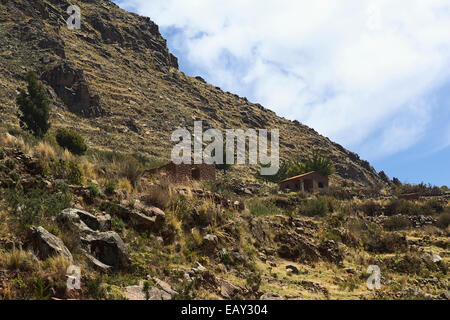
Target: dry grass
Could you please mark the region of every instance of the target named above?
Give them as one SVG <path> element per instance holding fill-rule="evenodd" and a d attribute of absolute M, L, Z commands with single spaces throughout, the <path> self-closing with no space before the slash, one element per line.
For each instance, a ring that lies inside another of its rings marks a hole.
<path fill-rule="evenodd" d="M 84 175 L 87 180 L 96 180 L 98 179 L 97 168 L 96 164 L 94 164 L 91 162 L 85 157 L 81 157 L 79 161 L 80 167 L 82 168 Z"/>
<path fill-rule="evenodd" d="M 126 191 L 128 194 L 132 192 L 133 191 L 133 187 L 131 183 L 128 179 L 124 178 L 123 178 L 119 180 L 118 185 L 119 189 Z"/>
<path fill-rule="evenodd" d="M 33 155 L 38 158 L 41 163 L 47 163 L 52 160 L 56 160 L 56 154 L 55 150 L 52 145 L 46 142 L 41 142 L 34 148 L 33 153 Z"/>
<path fill-rule="evenodd" d="M 60 255 L 60 256 L 51 257 L 44 261 L 43 266 L 42 266 L 45 271 L 52 274 L 62 277 L 64 277 L 68 268 L 71 264 L 71 262 L 69 261 L 64 257 Z"/>
<path fill-rule="evenodd" d="M 158 207 L 162 209 L 166 209 L 169 205 L 173 194 L 171 188 L 160 185 L 150 185 L 145 187 L 143 191 L 144 196 L 143 197 L 143 201 L 148 204 Z"/>
<path fill-rule="evenodd" d="M 67 162 L 76 162 L 77 158 L 76 156 L 71 153 L 71 152 L 66 149 L 65 148 L 60 157 L 61 159 Z"/>
<path fill-rule="evenodd" d="M 30 252 L 22 250 L 16 249 L 11 250 L 13 251 L 6 252 L 1 254 L 0 259 L 0 265 L 10 270 L 29 271 L 33 271 L 38 268 L 37 261 L 36 257 Z"/>

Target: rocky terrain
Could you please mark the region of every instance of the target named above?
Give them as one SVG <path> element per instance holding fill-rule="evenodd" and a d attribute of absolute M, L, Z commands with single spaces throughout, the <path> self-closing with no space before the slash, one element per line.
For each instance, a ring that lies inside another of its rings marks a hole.
<path fill-rule="evenodd" d="M 153 176 L 139 175 L 136 186 L 132 188 L 130 171 L 125 169 L 129 159 L 112 160 L 72 155 L 67 151 L 44 142 L 29 145 L 23 138 L 2 134 L 0 145 L 0 299 L 120 299 L 143 300 L 200 299 L 274 299 L 278 300 L 319 299 L 449 299 L 448 277 L 450 218 L 449 195 L 442 191 L 437 196 L 421 197 L 418 201 L 398 200 L 396 187 L 373 189 L 333 188 L 326 196 L 279 192 L 275 185 L 260 183 L 245 184 L 223 174 L 213 183 L 201 182 L 171 183 Z M 66 286 L 69 265 L 81 269 L 81 287 L 72 291 Z M 367 285 L 369 277 L 368 266 L 378 266 L 380 270 L 380 288 L 371 291 Z M 114 177 L 119 179 L 117 184 L 109 183 Z"/>
<path fill-rule="evenodd" d="M 305 157 L 314 149 L 329 156 L 335 164 L 337 174 L 333 178 L 338 183 L 348 182 L 360 185 L 374 185 L 388 181 L 384 174 L 379 175 L 369 164 L 358 156 L 296 121 L 292 122 L 282 118 L 264 107 L 207 83 L 200 77 L 190 77 L 179 70 L 177 59 L 169 52 L 156 24 L 149 19 L 124 11 L 109 1 L 78 1 L 48 0 L 31 1 L 21 0 L 0 1 L 0 82 L 2 123 L 9 126 L 17 126 L 15 107 L 16 89 L 22 85 L 26 71 L 35 71 L 47 85 L 54 107 L 52 113 L 54 128 L 61 126 L 74 128 L 90 139 L 89 143 L 95 148 L 140 154 L 150 160 L 168 161 L 171 144 L 170 133 L 180 127 L 193 128 L 194 120 L 203 120 L 205 129 L 212 127 L 220 129 L 257 128 L 280 129 L 280 156 L 284 159 L 289 159 L 293 156 Z M 66 11 L 70 3 L 78 5 L 82 13 L 82 30 L 68 30 L 66 22 L 69 16 Z"/>
<path fill-rule="evenodd" d="M 2 97 L 0 127 L 0 299 L 66 300 L 73 299 L 124 300 L 229 299 L 291 300 L 310 299 L 449 299 L 450 194 L 447 187 L 415 186 L 393 183 L 382 173 L 378 174 L 367 162 L 304 125 L 281 118 L 268 109 L 208 84 L 199 77 L 191 77 L 178 70 L 177 58 L 170 54 L 157 26 L 149 19 L 122 10 L 109 1 L 95 0 L 71 1 L 81 7 L 83 18 L 82 30 L 69 30 L 66 26 L 68 1 L 60 0 L 0 0 L 0 91 Z M 260 180 L 249 170 L 235 166 L 226 173 L 217 171 L 217 180 L 212 182 L 173 181 L 147 173 L 149 168 L 168 159 L 170 132 L 179 127 L 192 128 L 194 120 L 204 120 L 205 127 L 230 128 L 280 128 L 281 158 L 303 157 L 315 149 L 330 157 L 336 169 L 329 191 L 323 194 L 289 193 L 279 191 L 278 185 Z M 25 86 L 24 77 L 28 70 L 38 74 L 52 101 L 51 130 L 41 139 L 19 129 L 16 103 L 17 89 Z M 54 132 L 61 127 L 71 128 L 87 140 L 88 150 L 84 155 L 75 155 L 59 145 Z M 370 288 L 370 265 L 380 268 L 380 288 Z M 80 270 L 80 287 L 71 289 L 67 284 L 71 271 Z"/>

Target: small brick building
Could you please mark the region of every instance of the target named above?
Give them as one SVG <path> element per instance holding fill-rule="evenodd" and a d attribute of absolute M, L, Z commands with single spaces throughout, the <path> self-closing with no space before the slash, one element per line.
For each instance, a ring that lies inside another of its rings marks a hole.
<path fill-rule="evenodd" d="M 201 164 L 180 164 L 178 165 L 172 162 L 161 167 L 146 171 L 151 174 L 165 173 L 171 179 L 176 182 L 179 182 L 187 180 L 202 181 L 212 181 L 216 180 L 216 170 L 215 165 Z"/>
<path fill-rule="evenodd" d="M 313 171 L 308 173 L 297 176 L 284 180 L 280 182 L 280 190 L 285 191 L 289 190 L 292 191 L 302 191 L 314 193 L 328 191 L 329 189 L 329 181 L 328 177 L 321 174 L 317 172 Z"/>

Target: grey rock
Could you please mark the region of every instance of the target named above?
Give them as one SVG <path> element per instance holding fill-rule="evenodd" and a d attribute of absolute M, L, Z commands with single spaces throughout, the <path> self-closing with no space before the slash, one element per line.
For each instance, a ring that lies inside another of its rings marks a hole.
<path fill-rule="evenodd" d="M 232 284 L 222 279 L 217 279 L 217 280 L 220 285 L 220 292 L 223 297 L 227 299 L 235 299 L 237 296 L 241 291 L 239 288 Z"/>
<path fill-rule="evenodd" d="M 260 300 L 270 301 L 273 300 L 283 300 L 283 298 L 279 295 L 275 293 L 269 292 L 268 292 L 264 294 L 260 297 Z"/>
<path fill-rule="evenodd" d="M 89 249 L 88 251 L 92 253 L 98 260 L 107 265 L 116 268 L 120 269 L 127 268 L 130 263 L 130 258 L 128 248 L 120 237 L 116 232 L 93 232 L 81 240 Z"/>
<path fill-rule="evenodd" d="M 42 227 L 30 227 L 30 244 L 33 249 L 36 253 L 39 258 L 44 259 L 51 257 L 60 255 L 64 257 L 69 261 L 72 262 L 73 258 L 71 253 L 60 239 L 52 234 Z"/>
<path fill-rule="evenodd" d="M 172 297 L 170 298 L 175 298 L 176 294 L 177 296 L 178 294 L 179 293 L 172 289 L 172 288 L 169 284 L 157 278 L 154 278 L 154 280 L 156 283 L 160 288 L 161 289 L 167 293 Z"/>
<path fill-rule="evenodd" d="M 297 275 L 299 274 L 299 271 L 297 267 L 292 265 L 288 265 L 287 267 L 286 265 L 286 271 L 289 272 L 290 272 Z"/>
<path fill-rule="evenodd" d="M 134 210 L 130 210 L 129 217 L 131 221 L 134 226 L 138 231 L 151 232 L 160 232 L 165 224 L 165 213 L 160 209 L 156 207 L 148 207 L 144 206 L 138 202 L 136 202 Z"/>
<path fill-rule="evenodd" d="M 94 216 L 84 211 L 75 209 L 65 209 L 57 218 L 57 222 L 68 228 L 77 235 L 89 261 L 97 268 L 104 271 L 108 271 L 110 267 L 117 269 L 127 268 L 130 262 L 129 253 L 127 246 L 116 232 L 102 232 L 91 229 L 85 222 L 89 223 L 93 227 L 100 229 L 107 227 L 111 217 L 104 216 L 104 220 L 99 220 Z"/>

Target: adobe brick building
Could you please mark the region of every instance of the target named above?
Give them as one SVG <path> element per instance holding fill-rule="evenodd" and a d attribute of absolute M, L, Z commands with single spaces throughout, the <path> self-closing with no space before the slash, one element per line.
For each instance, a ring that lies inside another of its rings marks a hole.
<path fill-rule="evenodd" d="M 181 182 L 186 180 L 203 181 L 212 181 L 216 180 L 216 170 L 215 165 L 201 164 L 182 164 L 178 165 L 172 162 L 158 168 L 153 169 L 146 171 L 151 174 L 166 173 L 168 177 L 172 180 L 176 182 Z"/>
<path fill-rule="evenodd" d="M 329 178 L 317 172 L 313 171 L 308 173 L 297 176 L 284 180 L 280 182 L 280 190 L 285 191 L 289 190 L 292 191 L 303 191 L 313 193 L 320 192 L 324 192 L 329 190 Z"/>

